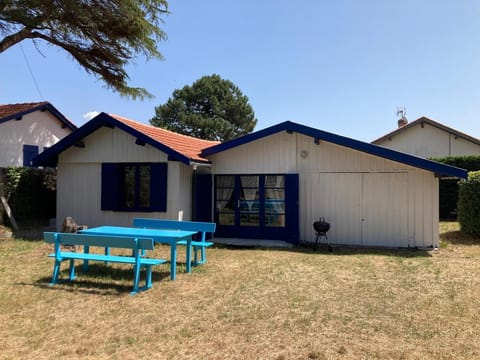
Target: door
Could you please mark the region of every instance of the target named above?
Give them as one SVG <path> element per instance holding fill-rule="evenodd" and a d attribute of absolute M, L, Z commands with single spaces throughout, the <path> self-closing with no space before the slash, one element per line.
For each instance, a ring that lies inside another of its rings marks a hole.
<path fill-rule="evenodd" d="M 212 184 L 213 178 L 211 174 L 194 174 L 192 181 L 192 220 L 195 221 L 212 222 Z"/>
<path fill-rule="evenodd" d="M 367 173 L 363 174 L 362 191 L 362 244 L 366 246 L 379 246 L 408 247 L 408 178 L 407 173 Z"/>
<path fill-rule="evenodd" d="M 298 174 L 270 174 L 250 175 L 216 175 L 215 180 L 215 220 L 217 224 L 216 236 L 228 237 L 266 239 L 275 239 L 288 241 L 294 243 L 298 242 Z"/>
<path fill-rule="evenodd" d="M 313 216 L 308 225 L 310 230 L 312 223 L 320 217 L 324 217 L 326 221 L 330 222 L 331 227 L 327 235 L 329 240 L 333 243 L 358 246 L 362 244 L 362 229 L 361 225 L 362 209 L 362 173 L 320 173 L 318 184 L 311 189 L 306 200 L 311 202 L 311 206 L 313 210 Z"/>
<path fill-rule="evenodd" d="M 319 174 L 318 191 L 312 200 L 318 202 L 318 207 L 314 207 L 314 213 L 324 217 L 332 224 L 327 237 L 331 243 L 360 246 L 408 246 L 408 174 L 404 172 L 396 172 L 394 173 L 323 173 Z"/>

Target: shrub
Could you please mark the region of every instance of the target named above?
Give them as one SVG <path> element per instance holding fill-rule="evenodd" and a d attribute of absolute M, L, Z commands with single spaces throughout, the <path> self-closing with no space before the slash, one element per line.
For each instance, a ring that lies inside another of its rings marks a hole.
<path fill-rule="evenodd" d="M 467 179 L 460 181 L 458 208 L 458 219 L 460 223 L 462 231 L 468 234 L 476 237 L 480 236 L 480 171 L 470 172 Z"/>
<path fill-rule="evenodd" d="M 456 219 L 458 197 L 458 186 L 459 179 L 448 179 L 440 179 L 439 184 L 439 213 L 440 219 Z M 453 156 L 442 158 L 433 158 L 432 160 L 471 171 L 476 171 L 480 170 L 480 156 L 470 155 L 472 156 Z"/>
<path fill-rule="evenodd" d="M 50 169 L 39 169 L 23 167 L 9 167 L 1 169 L 0 182 L 4 182 L 3 193 L 7 199 L 14 216 L 18 221 L 28 221 L 45 220 L 55 216 L 56 210 L 56 175 L 54 170 Z"/>
<path fill-rule="evenodd" d="M 439 184 L 439 215 L 440 219 L 445 220 L 451 220 L 457 218 L 457 210 L 458 194 L 459 188 L 458 183 L 461 179 L 452 179 L 449 178 L 445 179 L 440 179 Z"/>

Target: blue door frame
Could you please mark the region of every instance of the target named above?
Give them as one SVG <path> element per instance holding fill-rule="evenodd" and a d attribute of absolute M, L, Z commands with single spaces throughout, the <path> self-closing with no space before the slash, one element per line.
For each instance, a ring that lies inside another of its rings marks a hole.
<path fill-rule="evenodd" d="M 260 239 L 283 240 L 295 244 L 299 242 L 299 213 L 298 209 L 299 187 L 298 174 L 237 174 L 233 175 L 215 175 L 214 206 L 214 219 L 217 224 L 215 236 L 220 237 L 230 237 L 250 239 Z M 268 195 L 272 190 L 266 183 L 267 177 L 283 177 L 283 186 L 273 190 L 285 195 L 280 199 L 273 199 Z M 248 187 L 242 186 L 242 179 L 258 177 L 255 186 Z M 227 186 L 221 177 L 229 177 Z M 250 199 L 244 192 L 251 190 Z M 248 220 L 251 215 L 254 220 Z"/>

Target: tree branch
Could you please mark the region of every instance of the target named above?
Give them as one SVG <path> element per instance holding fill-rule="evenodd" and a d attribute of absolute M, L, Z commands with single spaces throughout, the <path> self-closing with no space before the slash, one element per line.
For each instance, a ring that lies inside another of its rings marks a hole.
<path fill-rule="evenodd" d="M 126 82 L 129 78 L 123 67 L 123 61 L 116 62 L 109 58 L 97 48 L 82 48 L 63 42 L 39 32 L 32 31 L 28 38 L 39 38 L 63 49 L 69 53 L 88 73 L 92 73 L 98 75 L 105 83 L 109 87 L 118 91 L 121 95 L 131 97 L 132 99 L 139 98 L 141 99 L 154 97 L 149 92 L 142 88 L 129 87 Z"/>
<path fill-rule="evenodd" d="M 126 67 L 137 55 L 142 55 L 149 59 L 162 57 L 157 47 L 158 41 L 166 40 L 166 35 L 159 26 L 163 21 L 161 16 L 169 13 L 167 0 L 117 0 L 113 1 L 91 0 L 23 0 L 0 0 L 0 35 L 6 35 L 0 41 L 0 53 L 26 39 L 40 39 L 65 51 L 89 73 L 103 81 L 108 88 L 118 91 L 121 95 L 133 98 L 152 97 L 145 89 L 127 86 L 129 79 Z"/>
<path fill-rule="evenodd" d="M 19 31 L 6 37 L 0 41 L 0 53 L 4 52 L 6 50 L 16 44 L 28 38 L 33 38 L 32 33 L 34 33 L 30 30 L 32 29 L 24 28 Z"/>

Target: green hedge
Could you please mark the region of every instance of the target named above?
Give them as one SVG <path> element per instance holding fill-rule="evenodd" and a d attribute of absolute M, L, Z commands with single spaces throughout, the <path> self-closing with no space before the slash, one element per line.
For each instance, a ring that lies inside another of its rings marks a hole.
<path fill-rule="evenodd" d="M 480 170 L 480 156 L 475 156 L 453 156 L 441 158 L 433 158 L 432 160 L 446 164 L 454 166 L 465 169 L 469 171 L 476 171 Z"/>
<path fill-rule="evenodd" d="M 30 221 L 45 220 L 56 216 L 56 172 L 51 169 L 39 169 L 24 167 L 8 167 L 0 169 L 0 180 L 3 184 L 3 194 L 7 199 L 14 216 L 17 221 Z M 5 214 L 3 214 L 5 222 Z"/>
<path fill-rule="evenodd" d="M 439 186 L 439 213 L 440 219 L 456 219 L 457 215 L 457 206 L 459 195 L 459 179 L 440 179 Z M 480 156 L 454 156 L 456 157 L 434 158 L 432 160 L 465 169 L 469 171 L 476 171 L 480 170 Z"/>
<path fill-rule="evenodd" d="M 480 236 L 480 171 L 470 172 L 467 179 L 460 181 L 458 208 L 458 219 L 460 223 L 462 231 L 476 237 Z"/>

